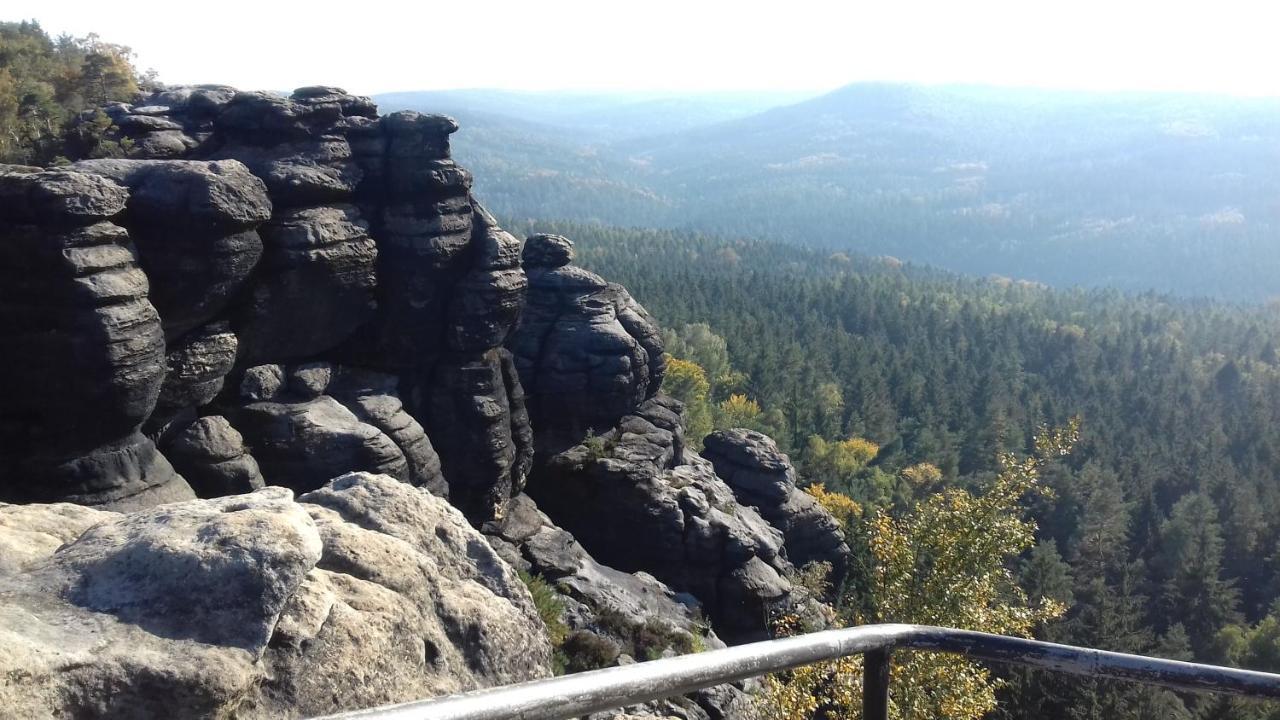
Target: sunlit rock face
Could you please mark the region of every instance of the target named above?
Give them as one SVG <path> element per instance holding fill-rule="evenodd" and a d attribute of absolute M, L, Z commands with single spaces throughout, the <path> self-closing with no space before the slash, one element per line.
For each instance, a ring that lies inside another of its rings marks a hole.
<path fill-rule="evenodd" d="M 308 717 L 549 676 L 551 648 L 526 587 L 457 510 L 440 498 L 387 476 L 346 474 L 300 497 L 281 487 L 231 497 L 175 503 L 124 514 L 65 505 L 0 505 L 0 665 L 7 682 L 0 686 L 0 716 L 18 718 Z"/>
<path fill-rule="evenodd" d="M 705 438 L 702 457 L 711 462 L 717 476 L 723 479 L 741 504 L 755 508 L 760 515 L 783 535 L 789 558 L 798 568 L 819 561 L 831 566 L 831 583 L 837 587 L 847 573 L 851 552 L 837 523 L 813 498 L 796 486 L 797 474 L 788 457 L 779 451 L 774 440 L 759 432 L 739 428 L 716 431 Z"/>
<path fill-rule="evenodd" d="M 625 415 L 659 391 L 666 364 L 658 325 L 625 289 L 573 264 L 573 242 L 558 235 L 535 235 L 527 239 L 522 256 L 530 287 L 524 317 L 518 330 L 509 342 L 525 392 L 534 429 L 535 446 L 543 453 L 554 454 L 577 444 L 590 430 L 601 431 L 615 426 Z"/>

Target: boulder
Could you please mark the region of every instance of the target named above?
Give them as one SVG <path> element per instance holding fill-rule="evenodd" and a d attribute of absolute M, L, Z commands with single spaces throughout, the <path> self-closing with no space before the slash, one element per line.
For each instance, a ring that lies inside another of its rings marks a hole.
<path fill-rule="evenodd" d="M 711 462 L 717 475 L 731 488 L 740 503 L 755 508 L 763 518 L 782 533 L 789 560 L 798 568 L 813 562 L 824 562 L 831 565 L 831 583 L 838 587 L 847 572 L 851 553 L 838 524 L 814 498 L 796 487 L 796 473 L 787 456 L 779 451 L 774 441 L 762 433 L 745 429 L 717 430 L 705 438 L 702 456 Z"/>
<path fill-rule="evenodd" d="M 182 473 L 199 497 L 210 498 L 251 492 L 264 487 L 265 483 L 256 461 L 245 446 L 242 437 L 223 416 L 206 416 L 196 420 L 177 433 L 164 448 L 164 452 L 178 471 Z"/>
<path fill-rule="evenodd" d="M 249 368 L 240 381 L 238 401 L 224 400 L 218 405 L 253 450 L 266 482 L 304 491 L 314 489 L 317 477 L 330 477 L 360 470 L 389 475 L 445 497 L 448 493 L 439 457 L 422 426 L 404 408 L 397 391 L 398 379 L 382 373 L 312 361 L 292 366 L 266 365 Z"/>
<path fill-rule="evenodd" d="M 124 515 L 56 506 L 0 506 L 0 548 L 48 533 L 69 541 L 57 549 L 49 541 L 29 551 L 21 563 L 0 566 L 0 671 L 22 683 L 0 685 L 0 707 L 11 717 L 155 718 L 160 717 L 307 717 L 548 676 L 550 648 L 528 592 L 512 570 L 447 502 L 389 478 L 353 473 L 295 501 L 287 490 L 272 487 L 248 495 L 175 504 Z"/>
<path fill-rule="evenodd" d="M 363 422 L 333 397 L 323 395 L 309 400 L 282 398 L 278 401 L 259 401 L 228 409 L 228 419 L 250 444 L 266 483 L 288 487 L 301 492 L 316 489 L 323 481 L 319 479 L 336 472 L 367 471 L 388 475 L 404 482 L 409 480 L 408 465 L 403 453 L 394 441 L 374 426 Z"/>
<path fill-rule="evenodd" d="M 706 609 L 716 633 L 730 644 L 762 639 L 769 636 L 769 613 L 789 607 L 794 601 L 788 576 L 794 571 L 783 551 L 783 537 L 753 509 L 740 505 L 729 488 L 715 474 L 710 462 L 684 451 L 679 403 L 659 394 L 622 419 L 618 427 L 550 458 L 532 472 L 527 492 L 557 525 L 568 531 L 597 560 L 624 572 L 647 572 L 675 590 L 693 595 Z"/>

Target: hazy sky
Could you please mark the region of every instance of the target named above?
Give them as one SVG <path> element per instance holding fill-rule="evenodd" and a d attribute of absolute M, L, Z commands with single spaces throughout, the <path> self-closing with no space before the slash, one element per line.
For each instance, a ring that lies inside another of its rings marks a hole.
<path fill-rule="evenodd" d="M 338 85 L 355 92 L 472 87 L 531 89 L 825 89 L 860 80 L 990 83 L 1095 89 L 1187 90 L 1280 96 L 1280 4 L 1269 0 L 1056 0 L 846 1 L 594 0 L 459 0 L 345 1 L 215 0 L 120 2 L 97 0 L 6 0 L 3 20 L 36 19 L 52 34 L 98 32 L 104 39 L 133 46 L 140 66 L 155 68 L 167 83 L 220 82 L 248 89 L 286 89 L 317 83 Z"/>

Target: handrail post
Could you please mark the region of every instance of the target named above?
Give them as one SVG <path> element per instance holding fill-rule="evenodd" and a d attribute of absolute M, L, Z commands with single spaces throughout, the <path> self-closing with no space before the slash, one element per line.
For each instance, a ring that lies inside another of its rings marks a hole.
<path fill-rule="evenodd" d="M 863 720 L 888 720 L 890 669 L 890 648 L 881 648 L 868 651 L 864 656 L 863 699 Z"/>

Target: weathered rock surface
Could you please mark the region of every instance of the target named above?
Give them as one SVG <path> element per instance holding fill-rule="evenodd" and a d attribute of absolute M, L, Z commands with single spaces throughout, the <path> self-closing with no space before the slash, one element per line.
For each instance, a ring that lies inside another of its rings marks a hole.
<path fill-rule="evenodd" d="M 766 521 L 782 532 L 789 561 L 799 568 L 812 562 L 830 563 L 832 584 L 838 586 L 848 569 L 850 550 L 836 521 L 809 495 L 796 487 L 796 473 L 787 456 L 779 451 L 774 441 L 762 433 L 745 429 L 718 430 L 705 438 L 702 456 L 711 462 L 717 475 L 730 487 L 741 504 L 754 507 Z"/>
<path fill-rule="evenodd" d="M 666 367 L 659 330 L 645 311 L 621 286 L 608 283 L 593 273 L 569 264 L 573 256 L 571 242 L 562 236 L 535 235 L 527 239 L 524 250 L 525 269 L 529 279 L 528 302 L 519 328 L 509 342 L 526 396 L 538 451 L 553 455 L 578 443 L 591 430 L 599 431 L 616 426 L 622 417 L 658 391 Z"/>
<path fill-rule="evenodd" d="M 699 601 L 688 593 L 677 593 L 646 572 L 625 573 L 598 563 L 568 532 L 554 525 L 526 494 L 513 498 L 503 519 L 486 523 L 482 529 L 493 546 L 510 564 L 548 582 L 559 593 L 564 609 L 563 619 L 570 635 L 560 650 L 567 670 L 581 671 L 725 646 L 706 623 Z M 630 708 L 634 711 L 688 719 L 733 717 L 747 698 L 739 686 L 725 685 L 672 700 L 654 702 Z M 619 717 L 616 712 L 600 714 L 609 718 Z"/>
<path fill-rule="evenodd" d="M 397 379 L 393 376 L 372 371 L 344 368 L 336 372 L 322 364 L 298 367 L 290 378 L 291 386 L 304 385 L 307 392 L 326 392 L 339 401 L 361 421 L 377 428 L 394 442 L 405 458 L 410 483 L 424 487 L 434 494 L 448 498 L 449 488 L 441 469 L 441 461 L 430 439 L 418 421 L 405 410 L 397 391 Z M 328 382 L 321 388 L 320 381 L 325 378 Z"/>
<path fill-rule="evenodd" d="M 621 571 L 647 571 L 676 590 L 690 593 L 702 602 L 717 633 L 731 643 L 764 638 L 770 610 L 787 606 L 792 589 L 786 577 L 793 569 L 783 553 L 783 537 L 752 509 L 739 505 L 731 490 L 715 475 L 709 462 L 684 451 L 678 403 L 661 395 L 642 404 L 633 415 L 625 416 L 616 430 L 555 456 L 534 472 L 527 490 L 546 514 L 571 534 L 598 560 Z"/>
<path fill-rule="evenodd" d="M 317 488 L 319 479 L 361 470 L 385 475 L 446 495 L 448 490 L 432 443 L 420 425 L 405 411 L 396 390 L 397 378 L 373 371 L 350 369 L 320 361 L 290 366 L 266 365 L 249 368 L 242 377 L 238 400 L 223 400 L 219 407 L 251 448 L 266 482 L 303 492 Z"/>
<path fill-rule="evenodd" d="M 452 483 L 454 499 L 477 522 L 501 515 L 508 498 L 519 492 L 532 461 L 532 435 L 517 374 L 503 346 L 518 321 L 528 283 L 520 262 L 521 242 L 503 230 L 470 196 L 471 175 L 451 160 L 448 138 L 458 125 L 447 117 L 405 112 L 379 117 L 372 101 L 328 86 L 302 88 L 287 96 L 208 85 L 157 91 L 137 103 L 106 106 L 117 139 L 128 138 L 128 160 L 85 160 L 74 165 L 83 174 L 58 180 L 44 172 L 45 195 L 26 197 L 25 185 L 13 180 L 12 207 L 23 206 L 22 222 L 60 212 L 94 222 L 110 217 L 131 232 L 141 254 L 131 271 L 138 291 L 158 309 L 163 330 L 164 380 L 158 401 L 137 403 L 145 434 L 164 449 L 201 415 L 223 415 L 244 435 L 270 481 L 286 465 L 262 418 L 250 429 L 235 386 L 267 379 L 251 369 L 321 362 L 385 373 L 395 379 L 379 393 L 347 392 L 340 403 L 355 421 L 314 392 L 304 413 L 296 396 L 276 408 L 276 429 L 305 427 L 302 444 L 333 436 L 342 448 L 294 471 L 310 479 L 289 481 L 300 488 L 349 469 L 384 471 L 446 494 Z M 106 420 L 116 439 L 130 434 L 118 422 Z M 186 462 L 198 457 L 189 441 L 181 448 Z M 137 385 L 154 393 L 154 381 Z M 96 175 L 116 182 L 85 181 Z"/>
<path fill-rule="evenodd" d="M 408 462 L 395 442 L 375 426 L 361 421 L 354 413 L 329 395 L 306 397 L 285 391 L 243 405 L 227 408 L 228 416 L 232 423 L 248 440 L 267 482 L 303 492 L 314 489 L 322 482 L 316 480 L 336 473 L 359 470 L 389 475 L 403 482 L 410 481 Z"/>
<path fill-rule="evenodd" d="M 0 342 L 7 350 L 0 357 L 0 499 L 14 501 L 69 500 L 83 504 L 128 506 L 193 498 L 189 487 L 139 431 L 155 405 L 165 371 L 165 345 L 159 317 L 149 300 L 149 282 L 138 266 L 128 232 L 107 220 L 124 211 L 129 192 L 107 177 L 57 170 L 38 172 L 0 172 Z"/>
<path fill-rule="evenodd" d="M 243 438 L 224 417 L 215 415 L 200 418 L 185 427 L 172 438 L 165 448 L 166 455 L 178 471 L 182 473 L 197 494 L 204 499 L 250 492 L 264 487 L 265 483 L 257 463 L 244 444 Z"/>
<path fill-rule="evenodd" d="M 501 514 L 505 501 L 522 487 L 532 456 L 531 434 L 516 376 L 500 349 L 517 323 L 527 283 L 520 262 L 520 242 L 502 229 L 470 198 L 471 175 L 450 158 L 448 136 L 458 128 L 451 118 L 406 112 L 379 117 L 370 100 L 330 87 L 301 88 L 289 97 L 209 86 L 158 92 L 135 106 L 115 106 L 109 113 L 135 143 L 134 157 L 179 157 L 241 163 L 264 185 L 272 208 L 271 218 L 258 227 L 263 254 L 244 290 L 227 313 L 237 341 L 236 368 L 337 359 L 345 367 L 383 371 L 397 377 L 408 418 L 429 431 L 434 449 L 420 460 L 440 463 L 457 503 L 478 521 Z M 424 466 L 417 477 L 437 477 L 440 471 Z M 436 479 L 435 488 L 444 493 L 444 480 Z M 410 466 L 419 459 L 407 452 Z"/>
<path fill-rule="evenodd" d="M 410 395 L 428 432 L 439 451 L 445 476 L 448 480 L 451 500 L 475 522 L 501 516 L 508 498 L 521 490 L 532 463 L 533 447 L 524 397 L 509 354 L 502 348 L 474 358 L 463 355 L 448 355 L 437 363 L 431 376 Z"/>
<path fill-rule="evenodd" d="M 271 206 L 264 184 L 236 161 L 199 162 L 193 161 L 88 160 L 75 163 L 73 169 L 112 178 L 130 190 L 123 221 L 138 248 L 141 264 L 151 282 L 150 298 L 161 317 L 167 338 L 171 340 L 217 316 L 243 286 L 262 255 L 262 242 L 255 229 L 271 217 Z"/>
<path fill-rule="evenodd" d="M 338 205 L 281 209 L 260 229 L 265 249 L 260 269 L 246 300 L 234 315 L 241 345 L 240 362 L 245 365 L 306 359 L 340 344 L 373 315 L 374 306 L 376 246 L 354 206 Z"/>
<path fill-rule="evenodd" d="M 234 367 L 239 341 L 226 323 L 217 322 L 201 327 L 168 344 L 166 359 L 166 372 L 156 406 L 146 426 L 150 434 L 163 434 L 170 424 L 185 415 L 194 415 L 195 409 L 209 404 L 223 389 L 226 376 Z"/>
<path fill-rule="evenodd" d="M 530 597 L 515 573 L 447 502 L 388 477 L 347 475 L 294 502 L 287 490 L 272 487 L 249 495 L 168 505 L 125 515 L 59 506 L 0 506 L 0 547 L 35 542 L 21 561 L 0 566 L 0 676 L 22 681 L 0 684 L 0 717 L 288 717 L 309 716 L 523 680 L 549 674 L 550 649 Z"/>

